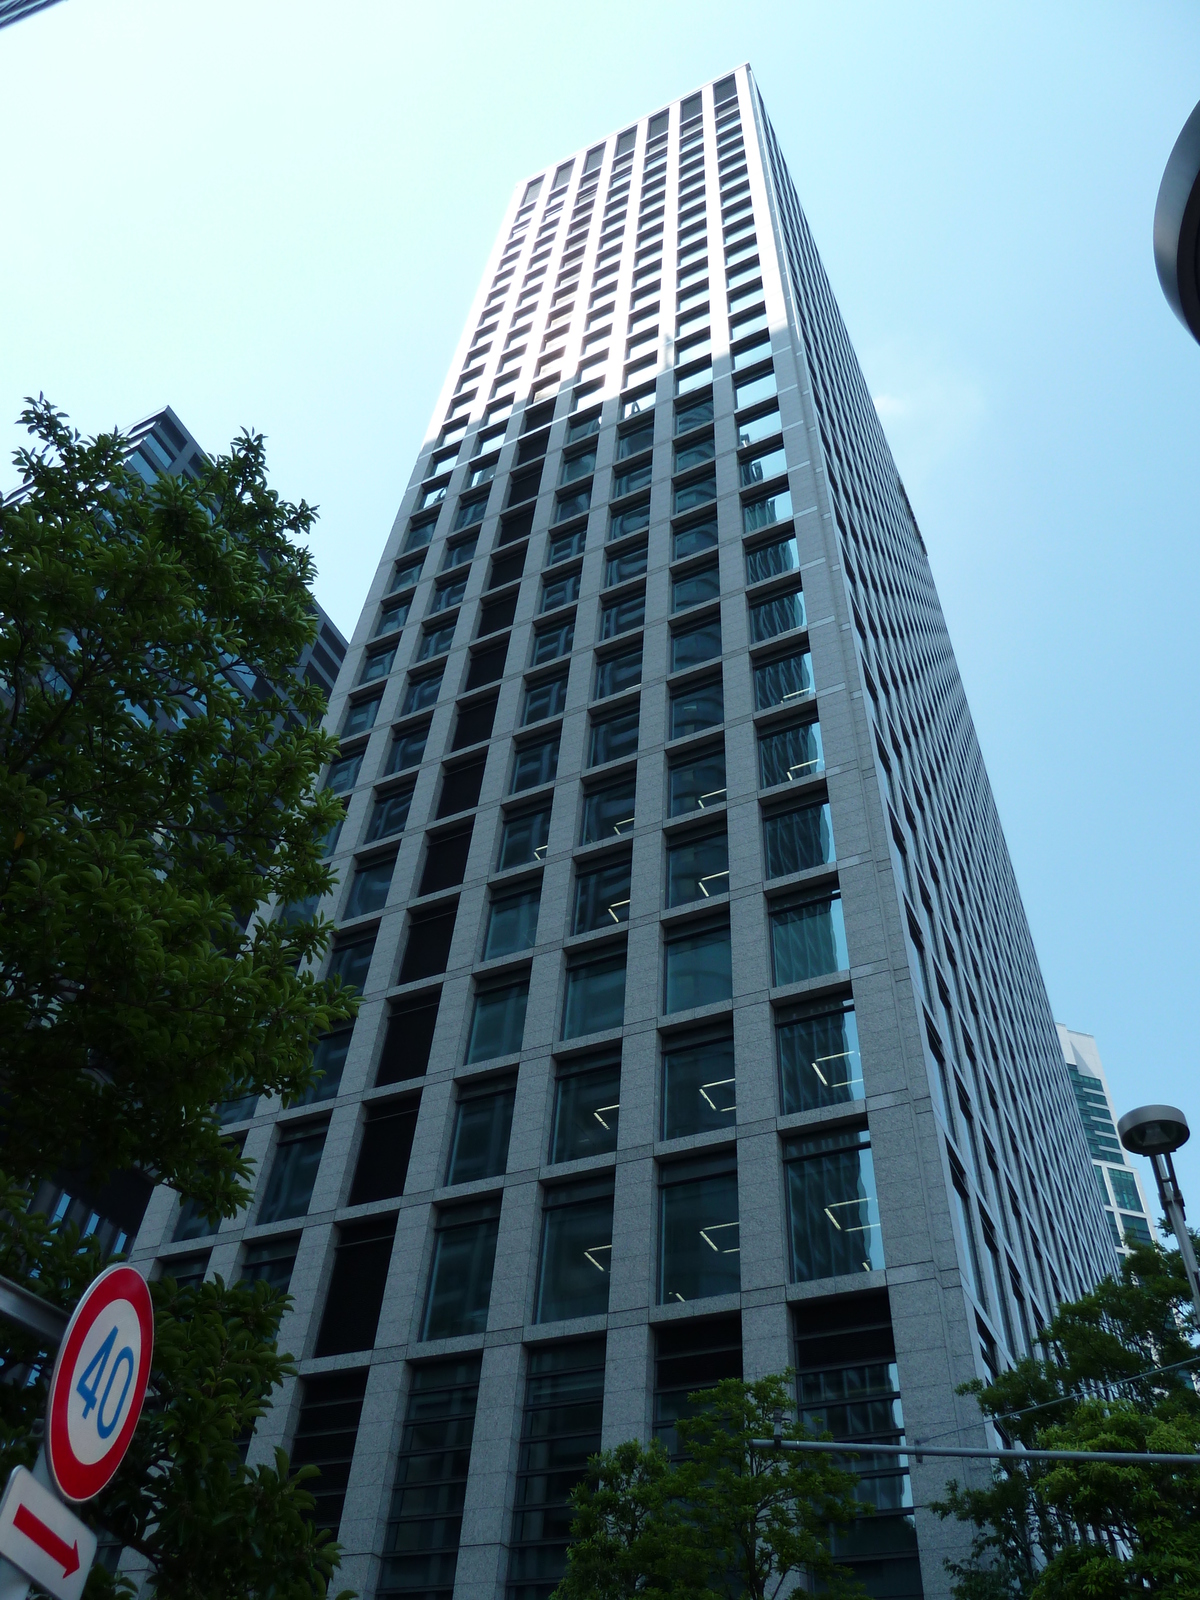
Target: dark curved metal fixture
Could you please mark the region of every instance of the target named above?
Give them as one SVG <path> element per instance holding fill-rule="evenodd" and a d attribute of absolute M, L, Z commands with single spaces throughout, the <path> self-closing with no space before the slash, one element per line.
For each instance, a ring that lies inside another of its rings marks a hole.
<path fill-rule="evenodd" d="M 1155 210 L 1153 235 L 1156 266 L 1163 291 L 1173 310 L 1195 338 L 1200 343 L 1200 105 L 1196 106 L 1185 124 L 1173 148 L 1162 179 Z"/>

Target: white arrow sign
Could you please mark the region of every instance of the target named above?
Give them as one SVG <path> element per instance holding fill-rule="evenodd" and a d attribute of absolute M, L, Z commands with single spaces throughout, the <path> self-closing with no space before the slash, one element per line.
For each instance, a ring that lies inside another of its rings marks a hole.
<path fill-rule="evenodd" d="M 52 1491 L 40 1484 L 25 1467 L 14 1468 L 0 1502 L 0 1553 L 58 1600 L 79 1600 L 96 1552 L 97 1537 Z"/>

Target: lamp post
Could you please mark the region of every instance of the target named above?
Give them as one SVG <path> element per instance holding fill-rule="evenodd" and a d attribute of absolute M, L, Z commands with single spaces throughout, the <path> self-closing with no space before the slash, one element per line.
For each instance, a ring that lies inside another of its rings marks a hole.
<path fill-rule="evenodd" d="M 1122 1144 L 1128 1151 L 1148 1157 L 1153 1168 L 1162 1205 L 1169 1224 L 1177 1240 L 1200 1327 L 1200 1273 L 1185 1219 L 1184 1204 L 1170 1155 L 1190 1138 L 1190 1130 L 1184 1113 L 1177 1108 L 1163 1105 L 1147 1105 L 1126 1113 L 1118 1122 L 1118 1133 Z"/>

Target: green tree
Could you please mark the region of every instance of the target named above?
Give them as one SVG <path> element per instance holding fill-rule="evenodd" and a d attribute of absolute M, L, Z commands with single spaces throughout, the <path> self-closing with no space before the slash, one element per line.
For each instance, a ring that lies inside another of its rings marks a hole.
<path fill-rule="evenodd" d="M 651 1600 L 735 1600 L 773 1600 L 799 1574 L 809 1574 L 832 1594 L 859 1592 L 850 1575 L 836 1564 L 830 1551 L 830 1529 L 850 1523 L 864 1508 L 852 1497 L 856 1478 L 826 1455 L 759 1449 L 752 1440 L 772 1437 L 775 1412 L 795 1407 L 788 1373 L 751 1382 L 729 1379 L 690 1397 L 696 1410 L 676 1424 L 685 1459 L 673 1466 L 657 1440 L 647 1447 L 633 1440 L 595 1458 L 587 1479 L 573 1490 L 574 1520 L 566 1574 L 556 1590 L 556 1600 L 616 1600 L 635 1595 Z M 811 1437 L 790 1420 L 784 1424 L 783 1438 Z"/>
<path fill-rule="evenodd" d="M 26 493 L 0 513 L 0 1167 L 28 1181 L 78 1162 L 106 1171 L 140 1165 L 217 1213 L 230 1214 L 245 1197 L 246 1165 L 220 1134 L 216 1106 L 230 1094 L 295 1094 L 308 1083 L 313 1038 L 350 1009 L 340 989 L 296 965 L 324 948 L 328 928 L 313 918 L 264 923 L 252 913 L 268 897 L 301 902 L 331 886 L 319 843 L 341 814 L 336 796 L 315 791 L 315 778 L 334 747 L 319 725 L 324 696 L 291 675 L 302 647 L 315 636 L 308 553 L 293 542 L 312 526 L 311 508 L 283 503 L 266 485 L 262 438 L 244 436 L 195 483 L 183 475 L 147 483 L 124 462 L 129 444 L 117 433 L 84 442 L 49 404 L 39 400 L 22 417 L 39 444 L 16 455 Z"/>
<path fill-rule="evenodd" d="M 959 1518 L 974 1528 L 971 1557 L 950 1567 L 958 1600 L 1103 1600 L 1148 1591 L 1167 1591 L 1180 1599 L 1200 1596 L 1200 1468 L 1110 1463 L 1033 1463 L 997 1467 L 989 1485 L 971 1488 L 952 1481 L 938 1514 Z M 1116 1279 L 1107 1279 L 1081 1300 L 1062 1305 L 1041 1338 L 1041 1349 L 989 1384 L 971 1384 L 984 1413 L 1025 1448 L 1186 1453 L 1200 1451 L 1200 1395 L 1193 1383 L 1200 1361 L 1194 1342 L 1195 1318 L 1179 1254 L 1154 1245 L 1137 1247 Z"/>
<path fill-rule="evenodd" d="M 85 441 L 42 399 L 22 415 L 34 444 L 16 455 L 23 491 L 0 508 L 0 1272 L 69 1308 L 102 1265 L 95 1245 L 27 1210 L 35 1185 L 70 1166 L 97 1182 L 133 1167 L 172 1186 L 212 1219 L 233 1215 L 248 1197 L 249 1166 L 220 1133 L 219 1103 L 242 1094 L 298 1096 L 311 1084 L 314 1039 L 355 1010 L 354 996 L 311 970 L 328 943 L 329 924 L 304 913 L 332 883 L 321 844 L 341 816 L 340 802 L 316 783 L 336 747 L 320 728 L 324 695 L 292 674 L 303 646 L 315 637 L 310 558 L 300 546 L 315 513 L 282 501 L 267 485 L 262 437 L 245 435 L 200 474 L 145 481 L 127 464 L 128 441 L 116 433 Z M 156 1285 L 157 1343 L 150 1408 L 121 1474 L 89 1512 L 149 1559 L 162 1600 L 324 1596 L 338 1550 L 305 1520 L 312 1497 L 284 1463 L 247 1470 L 239 1451 L 290 1363 L 275 1347 L 284 1300 L 253 1288 L 216 1284 L 184 1293 Z M 47 1354 L 0 1323 L 0 1446 L 8 1463 L 33 1460 Z M 302 910 L 282 922 L 254 914 L 270 898 Z M 108 1581 L 95 1572 L 88 1595 Z"/>

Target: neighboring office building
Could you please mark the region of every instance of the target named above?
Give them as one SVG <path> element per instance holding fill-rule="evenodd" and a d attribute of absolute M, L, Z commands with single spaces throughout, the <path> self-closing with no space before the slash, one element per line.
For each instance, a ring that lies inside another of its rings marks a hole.
<path fill-rule="evenodd" d="M 1151 1213 L 1139 1175 L 1117 1138 L 1117 1115 L 1094 1036 L 1069 1030 L 1060 1023 L 1057 1027 L 1063 1053 L 1080 1112 L 1098 1186 L 1114 1243 L 1122 1255 L 1128 1255 L 1127 1236 L 1144 1243 L 1152 1243 Z"/>
<path fill-rule="evenodd" d="M 116 1174 L 102 1185 L 97 1185 L 86 1172 L 61 1173 L 41 1184 L 33 1197 L 33 1207 L 56 1219 L 73 1221 L 84 1235 L 98 1237 L 105 1257 L 126 1250 L 139 1229 L 154 1184 L 137 1171 Z M 205 453 L 169 406 L 134 424 L 128 431 L 130 446 L 127 462 L 149 483 L 162 474 L 185 473 L 194 478 Z M 318 604 L 318 638 L 298 657 L 295 672 L 331 695 L 348 642 Z"/>
<path fill-rule="evenodd" d="M 234 1130 L 260 1175 L 250 1210 L 207 1236 L 167 1189 L 156 1193 L 134 1253 L 149 1269 L 266 1276 L 296 1296 L 281 1337 L 303 1373 L 257 1431 L 252 1460 L 281 1444 L 319 1468 L 318 1512 L 347 1548 L 341 1579 L 371 1597 L 544 1600 L 563 1566 L 569 1485 L 600 1446 L 672 1431 L 688 1392 L 723 1375 L 798 1369 L 801 1413 L 843 1437 L 985 1442 L 975 1405 L 955 1387 L 1021 1355 L 1058 1300 L 1077 1295 L 1116 1265 L 1051 1014 L 920 535 L 752 78 L 746 68 L 563 160 L 516 189 L 354 637 L 329 715 L 343 746 L 328 782 L 346 798 L 331 967 L 364 992 L 357 1023 L 318 1047 L 324 1082 L 305 1106 L 263 1105 Z M 863 1480 L 880 1513 L 839 1547 L 876 1595 L 946 1595 L 943 1553 L 962 1550 L 962 1531 L 924 1510 L 948 1475 L 928 1458 Z"/>
<path fill-rule="evenodd" d="M 1155 208 L 1153 242 L 1156 266 L 1163 292 L 1176 315 L 1196 340 L 1200 342 L 1200 105 L 1196 106 L 1182 129 L 1165 168 Z"/>

